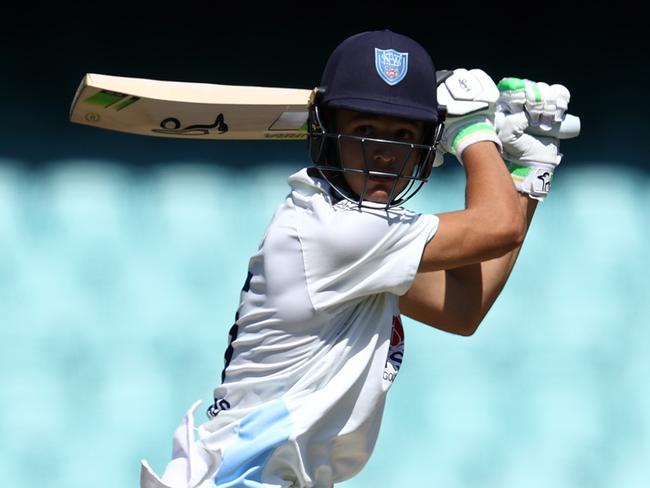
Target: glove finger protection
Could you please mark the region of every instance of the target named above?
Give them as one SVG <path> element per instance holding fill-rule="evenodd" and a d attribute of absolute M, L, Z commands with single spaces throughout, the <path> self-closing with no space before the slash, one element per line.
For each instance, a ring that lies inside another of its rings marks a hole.
<path fill-rule="evenodd" d="M 497 104 L 497 111 L 514 113 L 524 111 L 528 113 L 531 126 L 549 130 L 553 124 L 562 120 L 567 109 L 570 98 L 570 91 L 564 86 L 559 84 L 549 85 L 543 82 L 535 82 L 525 79 L 509 77 L 501 80 L 498 85 L 500 95 Z"/>

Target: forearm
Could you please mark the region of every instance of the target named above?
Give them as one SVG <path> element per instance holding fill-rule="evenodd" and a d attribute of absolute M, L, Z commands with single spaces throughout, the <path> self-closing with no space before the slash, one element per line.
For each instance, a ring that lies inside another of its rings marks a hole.
<path fill-rule="evenodd" d="M 498 257 L 467 265 L 429 272 L 419 272 L 408 292 L 400 298 L 400 308 L 404 314 L 416 320 L 450 333 L 467 336 L 474 333 L 502 290 L 513 269 L 521 248 L 521 244 L 513 249 Z M 538 202 L 524 195 L 516 193 L 516 205 L 526 223 L 526 232 L 530 225 Z"/>
<path fill-rule="evenodd" d="M 502 256 L 479 263 L 447 270 L 450 276 L 458 282 L 463 284 L 465 291 L 466 304 L 472 311 L 474 328 L 478 326 L 498 297 L 510 275 L 523 245 L 523 239 L 522 243 Z M 517 195 L 518 203 L 525 220 L 525 227 L 524 238 L 527 233 L 532 221 L 538 201 L 519 193 Z"/>
<path fill-rule="evenodd" d="M 511 222 L 503 222 L 503 220 L 517 221 L 519 216 L 513 210 L 517 207 L 518 196 L 507 168 L 496 147 L 490 141 L 478 143 L 467 148 L 462 155 L 467 178 L 466 189 L 466 211 L 481 212 L 482 227 L 500 227 Z"/>
<path fill-rule="evenodd" d="M 438 232 L 435 237 L 427 246 L 418 271 L 426 272 L 460 267 L 481 262 L 504 255 L 521 242 L 523 236 L 524 222 L 521 212 L 518 208 L 518 194 L 515 189 L 512 180 L 498 151 L 491 141 L 477 143 L 467 148 L 463 153 L 464 167 L 467 175 L 466 194 L 466 206 L 464 210 L 437 214 L 440 220 Z"/>

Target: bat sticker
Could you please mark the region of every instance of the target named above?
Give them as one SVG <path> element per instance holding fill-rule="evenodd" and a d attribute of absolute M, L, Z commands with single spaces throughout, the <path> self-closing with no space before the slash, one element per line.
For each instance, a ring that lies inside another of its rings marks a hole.
<path fill-rule="evenodd" d="M 167 118 L 161 121 L 160 125 L 160 129 L 156 128 L 152 130 L 153 132 L 172 135 L 189 136 L 209 135 L 211 129 L 217 129 L 218 134 L 223 134 L 229 131 L 229 127 L 225 122 L 223 114 L 221 112 L 216 118 L 214 123 L 210 125 L 194 124 L 181 129 L 181 121 L 174 117 Z"/>
<path fill-rule="evenodd" d="M 297 131 L 307 132 L 308 111 L 298 111 L 296 112 L 282 112 L 280 116 L 272 123 L 268 130 L 271 131 Z"/>
<path fill-rule="evenodd" d="M 83 101 L 86 103 L 99 106 L 105 109 L 111 108 L 117 111 L 120 111 L 140 100 L 140 97 L 128 95 L 107 90 L 101 90 Z"/>

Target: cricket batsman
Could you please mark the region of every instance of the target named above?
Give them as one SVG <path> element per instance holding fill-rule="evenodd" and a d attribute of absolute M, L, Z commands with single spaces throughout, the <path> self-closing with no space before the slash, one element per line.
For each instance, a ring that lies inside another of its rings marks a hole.
<path fill-rule="evenodd" d="M 241 299 L 229 335 L 221 381 L 214 391 L 214 403 L 208 410 L 208 420 L 195 428 L 194 413 L 200 402 L 195 402 L 174 434 L 172 459 L 161 478 L 143 460 L 140 488 L 329 488 L 356 475 L 368 461 L 377 439 L 386 397 L 404 359 L 403 315 L 449 333 L 472 336 L 503 288 L 516 261 L 538 203 L 548 197 L 555 168 L 560 163 L 559 142 L 550 131 L 565 117 L 570 96 L 566 87 L 513 78 L 502 79 L 497 86 L 484 71 L 460 69 L 437 74 L 431 58 L 420 44 L 408 37 L 386 30 L 360 33 L 344 40 L 331 54 L 309 108 L 309 153 L 313 164 L 288 177 L 290 191 L 273 216 L 242 280 Z M 403 206 L 429 178 L 433 167 L 441 165 L 443 153 L 450 153 L 461 163 L 466 175 L 466 208 L 436 215 L 411 212 Z M 497 133 L 495 120 L 498 113 L 504 119 Z"/>

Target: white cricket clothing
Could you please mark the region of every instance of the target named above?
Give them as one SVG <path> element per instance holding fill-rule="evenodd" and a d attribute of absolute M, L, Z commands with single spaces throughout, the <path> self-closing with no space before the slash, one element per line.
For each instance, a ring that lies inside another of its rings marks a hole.
<path fill-rule="evenodd" d="M 193 405 L 174 437 L 174 456 L 161 481 L 143 462 L 141 488 L 174 487 L 325 488 L 354 476 L 367 462 L 377 439 L 386 396 L 402 362 L 404 338 L 398 306 L 399 296 L 407 292 L 414 278 L 426 243 L 435 235 L 439 221 L 435 215 L 417 214 L 404 209 L 360 208 L 345 200 L 333 200 L 328 183 L 303 169 L 289 177 L 291 192 L 276 211 L 257 252 L 249 261 L 249 274 L 241 294 L 236 323 L 231 332 L 232 341 L 227 356 L 224 381 L 213 393 L 223 410 L 198 428 L 199 441 L 194 441 Z"/>

